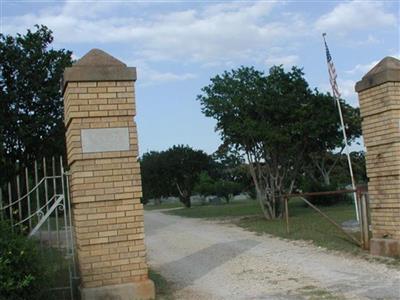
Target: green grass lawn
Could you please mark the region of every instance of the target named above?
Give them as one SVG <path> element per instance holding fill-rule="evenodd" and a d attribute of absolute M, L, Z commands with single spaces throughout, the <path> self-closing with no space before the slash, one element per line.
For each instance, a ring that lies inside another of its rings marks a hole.
<path fill-rule="evenodd" d="M 147 210 L 155 210 L 164 209 L 177 208 L 181 208 L 184 206 L 179 202 L 177 203 L 163 203 L 159 205 L 150 205 L 148 204 L 144 205 L 144 209 Z"/>
<path fill-rule="evenodd" d="M 260 213 L 260 208 L 256 201 L 245 201 L 241 202 L 232 202 L 229 204 L 213 205 L 193 206 L 190 209 L 186 208 L 165 212 L 168 214 L 178 215 L 180 216 L 196 218 L 214 218 L 233 217 L 237 217 L 251 215 L 255 215 Z"/>
<path fill-rule="evenodd" d="M 260 233 L 268 233 L 279 237 L 296 240 L 301 240 L 312 241 L 315 245 L 334 250 L 341 250 L 354 253 L 362 251 L 354 242 L 350 241 L 347 237 L 324 218 L 311 208 L 305 206 L 301 200 L 292 200 L 289 206 L 290 233 L 286 233 L 286 225 L 285 220 L 272 220 L 266 221 L 260 216 L 242 218 L 239 222 L 240 226 L 252 231 Z M 322 211 L 334 220 L 340 225 L 343 221 L 355 219 L 355 211 L 353 206 L 349 204 L 338 204 L 338 205 L 327 207 L 319 207 Z M 360 236 L 356 235 L 357 239 Z"/>
<path fill-rule="evenodd" d="M 266 233 L 287 239 L 312 241 L 315 245 L 324 247 L 335 250 L 342 250 L 355 253 L 361 251 L 358 246 L 349 241 L 347 237 L 311 208 L 305 206 L 304 202 L 299 199 L 292 199 L 289 203 L 290 227 L 290 234 L 286 234 L 286 229 L 285 220 L 280 219 L 276 220 L 265 220 L 262 216 L 258 202 L 254 201 L 249 201 L 217 206 L 204 206 L 194 207 L 190 209 L 186 208 L 165 212 L 169 214 L 187 217 L 217 219 L 231 217 L 235 217 L 234 222 L 245 229 L 259 233 Z M 319 208 L 338 223 L 355 218 L 354 206 L 344 203 L 333 206 Z M 241 217 L 238 221 L 237 217 Z"/>
<path fill-rule="evenodd" d="M 171 300 L 173 299 L 172 295 L 173 291 L 172 292 L 171 284 L 163 277 L 157 272 L 153 269 L 149 269 L 149 278 L 154 282 L 156 291 L 156 299 L 159 300 Z"/>

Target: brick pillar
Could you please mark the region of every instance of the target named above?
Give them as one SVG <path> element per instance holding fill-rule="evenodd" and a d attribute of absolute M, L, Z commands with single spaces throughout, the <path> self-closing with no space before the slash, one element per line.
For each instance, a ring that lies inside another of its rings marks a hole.
<path fill-rule="evenodd" d="M 113 299 L 124 300 L 154 298 L 154 285 L 148 278 L 144 237 L 143 208 L 140 202 L 141 192 L 140 166 L 137 160 L 138 154 L 137 132 L 134 119 L 135 113 L 134 83 L 136 79 L 136 69 L 128 67 L 123 63 L 103 51 L 95 49 L 88 53 L 64 72 L 63 87 L 65 110 L 67 153 L 71 176 L 70 184 L 72 211 L 81 282 L 81 295 L 83 300 L 94 299 Z"/>
<path fill-rule="evenodd" d="M 371 253 L 376 255 L 395 256 L 400 255 L 400 61 L 392 57 L 386 57 L 367 73 L 356 85 L 356 90 L 359 94 L 359 98 L 362 120 L 362 128 L 365 145 L 367 149 L 366 156 L 367 173 L 369 180 L 368 185 L 372 228 Z"/>

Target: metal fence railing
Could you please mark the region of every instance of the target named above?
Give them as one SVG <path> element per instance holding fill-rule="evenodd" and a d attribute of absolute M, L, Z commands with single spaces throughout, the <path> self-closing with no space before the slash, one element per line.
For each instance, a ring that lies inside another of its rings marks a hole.
<path fill-rule="evenodd" d="M 23 176 L 17 175 L 15 180 L 11 181 L 6 184 L 6 189 L 0 189 L 0 219 L 8 221 L 11 226 L 11 230 L 16 231 L 38 241 L 44 254 L 50 250 L 59 252 L 65 259 L 60 268 L 61 272 L 66 273 L 59 277 L 64 279 L 58 281 L 56 286 L 49 287 L 49 292 L 57 299 L 74 300 L 76 297 L 77 278 L 78 279 L 75 260 L 75 253 L 70 201 L 69 196 L 69 184 L 68 177 L 64 169 L 62 156 L 57 160 L 52 156 L 50 165 L 45 157 L 42 161 L 34 161 L 32 171 L 25 167 Z"/>
<path fill-rule="evenodd" d="M 356 190 L 352 189 L 347 189 L 343 190 L 319 192 L 301 193 L 286 194 L 284 197 L 286 232 L 290 235 L 290 216 L 289 207 L 288 203 L 290 198 L 296 198 L 300 199 L 335 227 L 352 242 L 359 246 L 363 249 L 369 249 L 369 241 L 370 237 L 369 230 L 368 197 L 368 192 L 366 186 L 358 186 Z M 305 198 L 307 197 L 314 196 L 326 196 L 350 194 L 350 193 L 354 194 L 355 192 L 356 196 L 357 205 L 359 220 L 358 220 L 360 231 L 360 239 L 358 239 L 353 235 L 344 230 L 341 225 L 331 218 L 315 205 Z"/>

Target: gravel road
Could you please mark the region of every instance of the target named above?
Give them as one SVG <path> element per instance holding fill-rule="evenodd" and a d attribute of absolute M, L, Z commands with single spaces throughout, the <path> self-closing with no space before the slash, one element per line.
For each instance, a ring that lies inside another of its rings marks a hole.
<path fill-rule="evenodd" d="M 145 211 L 145 220 L 146 242 L 150 266 L 157 271 L 173 284 L 174 291 L 174 299 L 281 299 L 400 299 L 400 271 L 379 263 L 372 263 L 360 258 L 335 253 L 301 242 L 286 241 L 266 235 L 257 235 L 235 226 L 218 222 L 172 216 L 155 211 Z"/>

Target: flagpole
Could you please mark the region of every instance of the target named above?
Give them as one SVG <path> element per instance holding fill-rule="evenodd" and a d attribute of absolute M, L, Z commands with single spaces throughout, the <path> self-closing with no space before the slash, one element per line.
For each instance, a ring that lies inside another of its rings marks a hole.
<path fill-rule="evenodd" d="M 346 131 L 341 107 L 340 98 L 337 93 L 339 92 L 334 90 L 335 89 L 331 81 L 331 85 L 334 98 L 337 104 L 342 129 L 344 144 L 345 142 L 345 148 L 348 164 L 351 179 L 352 187 L 353 190 L 356 190 L 356 188 L 353 171 L 352 166 L 349 149 Z M 353 194 L 356 213 L 356 218 L 358 222 L 359 220 L 359 213 L 358 209 L 357 196 L 355 191 Z M 321 34 L 323 37 L 325 46 L 327 51 L 329 51 L 327 46 L 326 39 L 325 40 L 326 33 Z M 328 70 L 329 68 L 329 60 L 328 62 Z"/>

